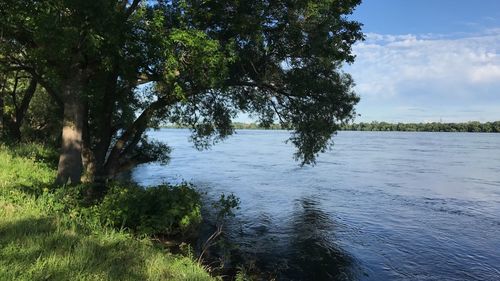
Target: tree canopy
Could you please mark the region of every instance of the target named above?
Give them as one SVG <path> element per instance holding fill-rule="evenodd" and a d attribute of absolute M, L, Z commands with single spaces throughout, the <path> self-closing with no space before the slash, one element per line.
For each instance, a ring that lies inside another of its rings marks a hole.
<path fill-rule="evenodd" d="M 137 164 L 153 161 L 168 161 L 168 146 L 147 139 L 145 131 L 164 122 L 187 124 L 192 128 L 192 139 L 197 148 L 204 148 L 234 133 L 231 121 L 241 111 L 257 117 L 262 125 L 268 126 L 277 121 L 284 127 L 293 130 L 289 140 L 297 147 L 296 157 L 303 164 L 314 163 L 315 157 L 331 145 L 332 135 L 355 116 L 354 106 L 360 100 L 353 90 L 354 83 L 350 75 L 342 71 L 343 64 L 353 62 L 352 45 L 363 38 L 360 23 L 347 19 L 361 0 L 306 0 L 268 1 L 174 0 L 170 1 L 112 0 L 93 1 L 67 0 L 28 1 L 24 0 L 3 0 L 0 4 L 0 62 L 3 78 L 21 71 L 38 84 L 60 109 L 61 153 L 59 161 L 58 183 L 78 182 L 82 179 L 89 181 L 104 181 Z"/>

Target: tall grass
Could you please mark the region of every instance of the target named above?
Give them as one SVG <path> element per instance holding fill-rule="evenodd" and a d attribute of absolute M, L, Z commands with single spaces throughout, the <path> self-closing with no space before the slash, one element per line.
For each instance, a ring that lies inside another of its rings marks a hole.
<path fill-rule="evenodd" d="M 13 148 L 0 146 L 0 280 L 214 280 L 204 269 L 190 258 L 171 254 L 166 249 L 146 238 L 139 238 L 130 233 L 101 225 L 91 218 L 81 216 L 77 220 L 71 210 L 64 214 L 59 196 L 50 191 L 55 175 L 53 153 L 48 149 L 35 145 Z"/>

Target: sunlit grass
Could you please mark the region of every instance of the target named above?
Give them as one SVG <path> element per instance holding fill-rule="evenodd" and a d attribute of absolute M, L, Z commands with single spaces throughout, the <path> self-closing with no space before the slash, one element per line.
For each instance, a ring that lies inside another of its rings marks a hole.
<path fill-rule="evenodd" d="M 52 211 L 54 202 L 52 197 L 44 193 L 54 179 L 55 171 L 39 153 L 22 155 L 0 146 L 0 280 L 213 280 L 203 268 L 187 257 L 173 255 L 147 238 L 141 239 L 129 233 L 101 226 L 88 227 L 84 222 L 69 222 L 70 216 L 60 215 Z"/>

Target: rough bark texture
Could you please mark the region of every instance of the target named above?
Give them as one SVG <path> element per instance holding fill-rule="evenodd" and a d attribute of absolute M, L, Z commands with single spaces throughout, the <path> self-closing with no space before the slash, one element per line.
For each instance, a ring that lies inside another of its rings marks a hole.
<path fill-rule="evenodd" d="M 56 180 L 56 184 L 60 185 L 69 184 L 76 184 L 80 182 L 83 168 L 82 159 L 82 141 L 85 115 L 85 106 L 82 100 L 83 79 L 81 73 L 78 73 L 66 81 L 63 89 L 64 107 L 64 114 L 62 136 L 62 142 L 58 167 L 58 171 Z"/>

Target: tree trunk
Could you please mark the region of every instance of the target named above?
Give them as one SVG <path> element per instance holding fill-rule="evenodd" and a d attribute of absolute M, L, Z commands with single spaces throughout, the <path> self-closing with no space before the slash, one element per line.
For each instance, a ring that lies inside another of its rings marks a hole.
<path fill-rule="evenodd" d="M 147 128 L 148 123 L 155 112 L 163 107 L 173 103 L 176 97 L 172 95 L 167 98 L 160 99 L 154 102 L 140 114 L 137 118 L 122 135 L 118 139 L 111 150 L 104 169 L 107 177 L 110 178 L 116 177 L 120 169 L 120 158 L 124 157 L 130 151 L 134 148 Z"/>
<path fill-rule="evenodd" d="M 30 83 L 28 87 L 25 92 L 20 105 L 18 107 L 16 104 L 15 120 L 12 121 L 10 130 L 12 135 L 13 140 L 18 143 L 21 142 L 22 135 L 21 134 L 21 127 L 25 118 L 30 103 L 36 90 L 37 85 L 37 81 L 35 79 L 31 79 Z"/>
<path fill-rule="evenodd" d="M 63 95 L 64 111 L 62 135 L 62 142 L 58 167 L 58 171 L 56 180 L 56 184 L 60 185 L 71 184 L 80 184 L 83 167 L 82 160 L 82 142 L 85 113 L 85 107 L 82 96 L 83 86 L 83 77 L 82 72 L 77 72 L 64 83 L 63 90 Z"/>
<path fill-rule="evenodd" d="M 0 81 L 0 139 L 2 138 L 5 132 L 4 131 L 5 127 L 4 116 L 4 97 L 6 82 L 5 74 L 3 74 L 0 78 L 1 78 Z"/>
<path fill-rule="evenodd" d="M 21 135 L 20 126 L 16 120 L 15 121 L 15 117 L 13 121 L 12 119 L 10 123 L 9 121 L 9 130 L 8 128 L 9 134 L 9 141 L 13 142 L 14 143 L 19 143 L 21 140 Z"/>
<path fill-rule="evenodd" d="M 89 122 L 89 112 L 88 103 L 85 103 L 84 114 L 84 118 L 82 136 L 82 156 L 83 172 L 82 181 L 86 183 L 92 183 L 95 181 L 96 167 L 96 160 L 94 151 L 92 150 L 90 133 Z"/>
<path fill-rule="evenodd" d="M 102 102 L 103 104 L 103 111 L 99 116 L 100 128 L 99 132 L 97 132 L 99 140 L 95 148 L 94 153 L 95 166 L 94 169 L 94 181 L 98 183 L 102 183 L 106 182 L 108 178 L 105 169 L 106 157 L 114 134 L 113 127 L 113 113 L 115 110 L 115 103 L 117 95 L 118 95 L 117 90 L 118 68 L 115 63 L 112 73 L 109 73 L 106 81 L 106 85 Z"/>
<path fill-rule="evenodd" d="M 4 106 L 3 93 L 0 93 L 0 138 L 1 138 L 4 132 Z"/>

